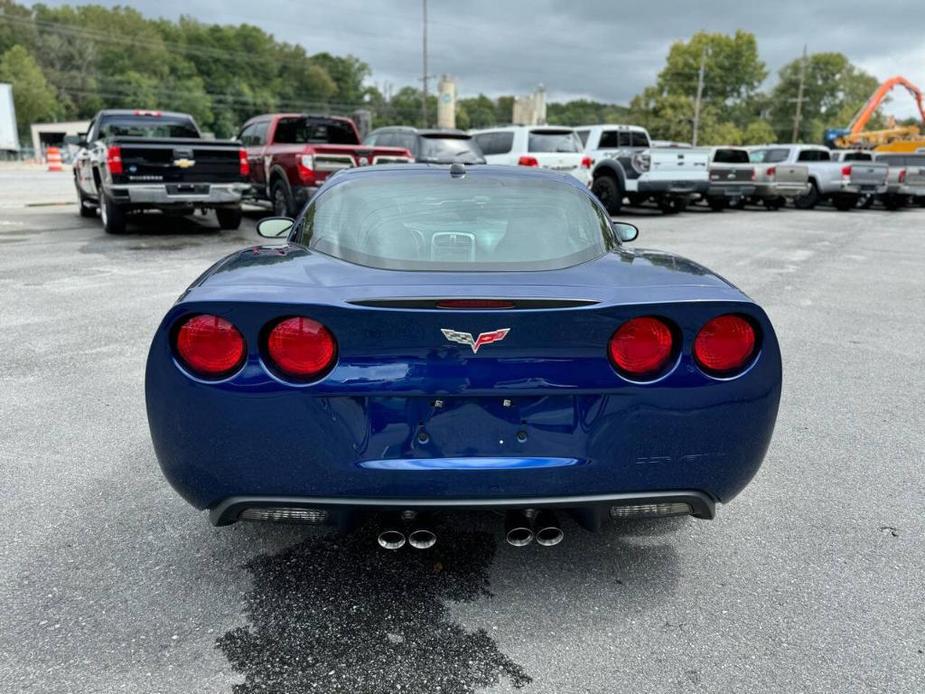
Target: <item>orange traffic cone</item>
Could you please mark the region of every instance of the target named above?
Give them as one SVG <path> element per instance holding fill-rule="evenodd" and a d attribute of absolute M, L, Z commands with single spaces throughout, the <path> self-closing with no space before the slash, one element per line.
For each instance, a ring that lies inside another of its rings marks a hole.
<path fill-rule="evenodd" d="M 48 168 L 46 169 L 50 172 L 59 172 L 63 171 L 61 153 L 59 148 L 51 145 L 47 150 L 46 156 Z"/>

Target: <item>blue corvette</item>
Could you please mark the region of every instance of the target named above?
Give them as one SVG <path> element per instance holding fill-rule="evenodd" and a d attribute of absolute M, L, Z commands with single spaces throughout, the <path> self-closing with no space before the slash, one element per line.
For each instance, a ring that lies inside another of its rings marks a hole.
<path fill-rule="evenodd" d="M 556 513 L 568 512 L 590 530 L 608 518 L 686 515 L 708 518 L 743 489 L 759 468 L 771 438 L 781 390 L 781 360 L 775 332 L 764 311 L 734 286 L 701 266 L 668 253 L 625 248 L 637 233 L 633 226 L 612 222 L 592 194 L 570 177 L 528 168 L 401 165 L 348 170 L 333 176 L 296 219 L 264 218 L 257 229 L 278 242 L 239 251 L 221 260 L 194 282 L 168 312 L 152 341 L 146 372 L 147 411 L 156 454 L 167 478 L 182 496 L 220 525 L 243 519 L 337 524 L 373 511 L 381 521 L 380 545 L 426 547 L 436 542 L 433 515 L 456 509 L 491 509 L 505 512 L 509 543 L 555 545 L 563 536 Z"/>

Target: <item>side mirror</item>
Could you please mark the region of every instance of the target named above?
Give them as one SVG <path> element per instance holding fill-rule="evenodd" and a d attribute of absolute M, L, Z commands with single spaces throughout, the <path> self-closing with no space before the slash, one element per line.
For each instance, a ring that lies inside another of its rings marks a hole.
<path fill-rule="evenodd" d="M 623 222 L 612 222 L 612 228 L 618 239 L 622 242 L 630 242 L 634 240 L 638 237 L 639 231 L 637 227 L 631 224 Z"/>
<path fill-rule="evenodd" d="M 294 224 L 294 220 L 288 217 L 267 217 L 259 221 L 256 226 L 257 231 L 259 235 L 265 238 L 278 239 L 287 236 L 292 229 Z"/>

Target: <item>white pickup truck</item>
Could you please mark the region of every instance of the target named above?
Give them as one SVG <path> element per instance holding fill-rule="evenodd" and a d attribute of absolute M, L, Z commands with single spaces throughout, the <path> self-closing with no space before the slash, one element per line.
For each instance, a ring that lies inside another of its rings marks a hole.
<path fill-rule="evenodd" d="M 800 144 L 769 145 L 768 148 L 780 152 L 780 163 L 805 165 L 808 169 L 810 186 L 807 192 L 794 200 L 795 206 L 801 209 L 811 209 L 823 199 L 829 199 L 838 210 L 846 211 L 856 207 L 862 196 L 882 194 L 887 190 L 887 165 L 880 162 L 854 160 L 842 162 L 835 159 L 839 156 L 823 146 Z"/>
<path fill-rule="evenodd" d="M 610 214 L 616 214 L 627 200 L 630 205 L 640 205 L 651 199 L 666 213 L 681 212 L 695 195 L 705 195 L 710 187 L 709 167 L 710 157 L 708 150 L 674 147 L 654 147 L 646 129 L 635 125 L 585 125 L 575 128 L 585 147 L 585 153 L 592 158 L 591 189 Z"/>
<path fill-rule="evenodd" d="M 640 126 L 609 124 L 599 124 L 575 127 L 576 131 L 584 144 L 584 152 L 593 159 L 592 178 L 592 190 L 610 214 L 617 214 L 626 200 L 632 205 L 639 205 L 651 199 L 667 214 L 682 211 L 695 195 L 707 195 L 710 185 L 708 170 L 710 153 L 705 149 L 666 147 L 653 147 L 648 132 Z"/>

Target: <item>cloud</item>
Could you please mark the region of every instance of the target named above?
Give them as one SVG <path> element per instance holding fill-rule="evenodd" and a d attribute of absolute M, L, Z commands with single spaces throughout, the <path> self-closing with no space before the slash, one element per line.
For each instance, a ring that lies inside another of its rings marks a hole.
<path fill-rule="evenodd" d="M 755 3 L 727 0 L 621 2 L 552 0 L 429 0 L 429 72 L 435 75 L 446 73 L 458 77 L 461 96 L 527 93 L 543 82 L 552 101 L 583 97 L 624 104 L 656 78 L 671 44 L 701 30 L 729 33 L 741 28 L 757 35 L 760 53 L 772 74 L 772 85 L 779 67 L 799 56 L 805 42 L 811 52 L 838 51 L 881 79 L 900 73 L 917 83 L 925 83 L 925 64 L 918 23 L 896 20 L 921 14 L 918 0 L 895 0 L 887 11 L 868 1 L 814 2 L 795 0 Z M 304 45 L 309 52 L 353 53 L 373 67 L 373 83 L 399 86 L 421 83 L 421 0 L 363 1 L 265 0 L 257 5 L 249 0 L 136 0 L 131 5 L 148 16 L 174 18 L 187 14 L 205 22 L 254 24 L 283 40 Z M 916 112 L 910 99 L 898 93 L 889 108 L 904 117 Z M 97 0 L 107 6 L 126 3 L 115 0 Z"/>

